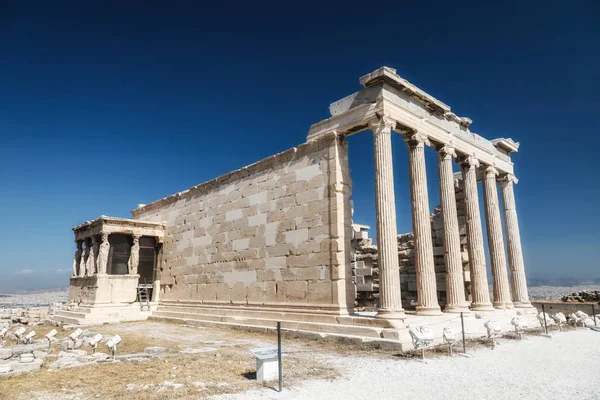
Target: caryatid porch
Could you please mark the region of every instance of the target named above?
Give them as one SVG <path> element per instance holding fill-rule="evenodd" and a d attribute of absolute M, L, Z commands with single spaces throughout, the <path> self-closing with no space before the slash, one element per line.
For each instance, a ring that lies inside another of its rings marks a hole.
<path fill-rule="evenodd" d="M 152 285 L 155 289 L 159 287 L 156 270 L 160 256 L 164 233 L 164 225 L 136 220 L 102 216 L 95 220 L 86 222 L 73 228 L 77 249 L 73 258 L 72 275 L 70 282 L 69 303 L 94 305 L 103 304 L 128 304 L 136 302 L 138 284 Z M 158 300 L 158 290 L 153 290 L 153 302 Z"/>
<path fill-rule="evenodd" d="M 448 106 L 398 76 L 394 69 L 383 67 L 359 79 L 364 89 L 332 104 L 330 110 L 332 117 L 312 126 L 308 136 L 309 141 L 331 132 L 347 136 L 368 129 L 373 132 L 375 159 L 375 187 L 380 285 L 380 304 L 379 317 L 389 319 L 404 319 L 401 300 L 398 267 L 396 221 L 391 144 L 391 131 L 402 134 L 408 146 L 413 229 L 415 238 L 415 255 L 418 303 L 415 310 L 418 315 L 440 315 L 441 311 L 437 298 L 429 213 L 428 190 L 425 167 L 424 148 L 429 145 L 438 151 L 439 185 L 445 236 L 444 241 L 447 301 L 445 312 L 463 312 L 469 310 L 464 285 L 454 190 L 452 160 L 456 159 L 461 168 L 465 186 L 465 197 L 471 288 L 471 310 L 482 311 L 517 307 L 531 308 L 528 297 L 513 186 L 516 181 L 510 154 L 518 150 L 519 144 L 510 139 L 503 138 L 490 141 L 470 131 L 471 119 L 455 115 Z M 491 260 L 494 301 L 490 299 L 477 183 L 478 178 L 483 181 L 484 208 Z M 507 267 L 501 215 L 504 215 L 510 282 Z M 500 210 L 497 183 L 501 183 L 504 210 Z"/>

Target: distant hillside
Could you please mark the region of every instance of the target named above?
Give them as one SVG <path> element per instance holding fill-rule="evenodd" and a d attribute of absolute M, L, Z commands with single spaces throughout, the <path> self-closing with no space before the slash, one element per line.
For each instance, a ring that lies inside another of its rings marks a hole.
<path fill-rule="evenodd" d="M 594 285 L 600 285 L 600 278 L 592 279 L 582 279 L 560 278 L 544 278 L 540 279 L 532 278 L 527 280 L 528 286 L 532 287 L 539 286 L 571 286 Z"/>

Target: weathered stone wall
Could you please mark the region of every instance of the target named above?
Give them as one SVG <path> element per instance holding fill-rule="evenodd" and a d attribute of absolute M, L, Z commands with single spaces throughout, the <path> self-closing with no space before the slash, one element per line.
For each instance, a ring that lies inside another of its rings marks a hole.
<path fill-rule="evenodd" d="M 82 277 L 71 277 L 68 295 L 68 299 L 69 303 L 82 304 L 126 304 L 135 302 L 137 297 L 137 287 L 139 279 L 139 275 L 94 275 Z"/>
<path fill-rule="evenodd" d="M 344 139 L 332 134 L 320 139 L 304 144 L 213 180 L 131 211 L 135 219 L 165 223 L 165 235 L 159 272 L 161 287 L 161 300 L 178 300 L 211 304 L 306 308 L 345 313 L 353 306 L 354 294 L 350 265 L 351 219 L 349 201 L 351 186 L 347 161 L 347 145 Z"/>
<path fill-rule="evenodd" d="M 353 241 L 352 246 L 354 251 L 352 268 L 356 285 L 358 307 L 374 307 L 377 301 L 379 288 L 377 256 L 377 247 L 372 244 L 372 240 L 359 237 Z M 417 298 L 416 267 L 414 257 L 414 233 L 398 234 L 398 250 L 403 308 L 410 310 L 415 308 Z M 443 246 L 444 234 L 441 208 L 437 206 L 431 216 L 431 225 L 438 300 L 440 305 L 444 306 L 446 302 L 446 271 Z M 461 243 L 461 253 L 464 273 L 466 294 L 468 300 L 470 295 L 470 285 L 465 216 L 464 194 L 462 180 L 455 180 L 455 189 L 459 228 Z"/>

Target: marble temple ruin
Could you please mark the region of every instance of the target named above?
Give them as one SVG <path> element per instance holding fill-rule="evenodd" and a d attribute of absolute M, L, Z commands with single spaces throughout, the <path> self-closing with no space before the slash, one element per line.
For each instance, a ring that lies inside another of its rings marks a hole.
<path fill-rule="evenodd" d="M 101 217 L 73 228 L 76 244 L 67 310 L 57 312 L 56 318 L 66 323 L 110 322 L 150 318 L 208 325 L 269 327 L 279 319 L 287 329 L 397 340 L 406 336 L 406 328 L 417 321 L 449 318 L 459 312 L 510 316 L 535 314 L 529 301 L 514 192 L 516 180 L 511 154 L 519 149 L 519 144 L 508 138 L 489 140 L 470 131 L 471 119 L 454 115 L 450 107 L 400 77 L 393 68 L 383 67 L 359 79 L 363 89 L 330 105 L 331 117 L 311 126 L 305 143 L 212 180 L 132 210 L 132 219 Z M 353 224 L 347 136 L 370 131 L 374 138 L 376 223 L 377 247 L 370 245 L 370 251 L 357 250 L 356 240 L 366 239 L 363 228 Z M 404 138 L 408 152 L 413 234 L 397 235 L 395 194 L 391 136 L 395 132 Z M 354 312 L 356 296 L 367 283 L 364 270 L 376 268 L 377 311 L 373 316 Z M 431 215 L 425 160 L 426 146 L 437 151 L 441 205 Z M 488 278 L 481 212 L 485 214 L 491 273 Z M 411 278 L 402 278 L 408 270 L 400 265 L 408 260 L 413 266 Z M 452 169 L 456 162 L 462 171 L 457 177 Z M 479 195 L 483 195 L 484 211 L 479 208 Z"/>

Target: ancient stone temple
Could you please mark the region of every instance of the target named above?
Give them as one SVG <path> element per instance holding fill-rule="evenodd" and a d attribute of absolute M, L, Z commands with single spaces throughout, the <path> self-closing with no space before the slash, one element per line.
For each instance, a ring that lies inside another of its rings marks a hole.
<path fill-rule="evenodd" d="M 450 107 L 400 77 L 394 69 L 383 67 L 359 79 L 363 89 L 330 105 L 331 117 L 310 127 L 305 143 L 184 191 L 133 209 L 131 220 L 103 217 L 74 228 L 77 246 L 70 295 L 74 308 L 61 314 L 66 318 L 84 307 L 112 304 L 116 308 L 141 308 L 139 289 L 151 284 L 151 318 L 199 324 L 271 327 L 277 319 L 283 321 L 285 329 L 401 341 L 407 337 L 406 327 L 428 318 L 453 321 L 456 312 L 494 313 L 507 318 L 530 311 L 514 193 L 514 166 L 510 156 L 520 146 L 511 139 L 488 140 L 470 131 L 471 119 L 454 115 Z M 374 140 L 378 307 L 375 315 L 356 313 L 354 307 L 357 289 L 353 275 L 353 240 L 362 230 L 353 228 L 347 136 L 371 132 Z M 410 177 L 413 234 L 410 239 L 414 273 L 405 287 L 413 293 L 405 312 L 400 271 L 393 173 L 407 173 Z M 441 205 L 433 229 L 424 154 L 428 146 L 437 151 Z M 402 136 L 408 148 L 409 170 L 393 171 L 391 137 L 394 133 Z M 492 275 L 487 276 L 481 212 L 485 216 Z M 463 197 L 458 208 L 453 163 L 460 165 Z M 468 256 L 467 280 L 464 265 L 465 251 Z M 484 200 L 484 211 L 479 208 L 480 192 Z M 439 285 L 444 286 L 444 298 L 440 300 Z M 459 213 L 465 227 L 461 236 Z M 440 262 L 444 268 L 442 280 L 439 275 Z M 487 285 L 493 284 L 493 298 Z M 502 229 L 502 218 L 506 227 L 506 236 Z M 498 206 L 501 194 L 504 207 Z"/>

